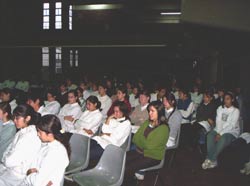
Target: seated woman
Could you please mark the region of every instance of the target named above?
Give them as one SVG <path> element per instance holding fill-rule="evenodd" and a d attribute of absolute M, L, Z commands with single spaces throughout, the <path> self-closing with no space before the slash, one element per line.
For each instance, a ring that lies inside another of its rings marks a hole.
<path fill-rule="evenodd" d="M 86 109 L 86 101 L 83 97 L 83 89 L 79 87 L 76 89 L 78 96 L 79 104 L 82 110 L 83 113 Z"/>
<path fill-rule="evenodd" d="M 100 83 L 98 87 L 98 93 L 99 93 L 97 97 L 98 99 L 101 103 L 101 112 L 103 115 L 103 119 L 106 119 L 107 117 L 107 113 L 110 108 L 112 104 L 112 100 L 111 99 L 107 94 L 107 87 L 105 83 Z"/>
<path fill-rule="evenodd" d="M 12 90 L 8 88 L 5 88 L 1 90 L 1 93 L 0 98 L 2 101 L 3 102 L 8 102 L 10 104 L 11 108 L 11 112 L 13 113 L 13 111 L 17 106 L 16 99 L 14 98 L 14 94 Z"/>
<path fill-rule="evenodd" d="M 171 93 L 167 93 L 167 94 L 163 96 L 163 104 L 165 108 L 165 116 L 167 120 L 168 126 L 169 124 L 170 132 L 169 137 L 166 145 L 167 147 L 171 147 L 175 145 L 176 141 L 177 135 L 180 130 L 182 118 L 182 116 L 180 112 L 176 107 L 176 103 L 175 96 Z"/>
<path fill-rule="evenodd" d="M 126 140 L 130 134 L 131 130 L 131 124 L 128 115 L 128 110 L 127 105 L 123 102 L 121 102 L 117 101 L 114 105 L 114 114 L 108 117 L 106 121 L 103 125 L 102 128 L 102 132 L 100 136 L 96 136 L 92 138 L 91 142 L 90 151 L 90 159 L 93 160 L 98 160 L 101 156 L 103 152 L 107 145 L 112 144 L 120 147 Z"/>
<path fill-rule="evenodd" d="M 126 89 L 124 87 L 120 86 L 121 87 L 118 87 L 116 95 L 117 96 L 117 100 L 113 102 L 113 103 L 110 108 L 107 114 L 109 116 L 111 116 L 114 112 L 114 106 L 116 102 L 123 102 L 127 105 L 128 111 L 129 114 L 131 111 L 131 106 L 127 98 Z"/>
<path fill-rule="evenodd" d="M 191 144 L 194 149 L 197 147 L 198 141 L 200 137 L 204 136 L 214 127 L 216 114 L 216 106 L 214 103 L 213 97 L 213 93 L 208 91 L 203 94 L 203 103 L 198 107 L 196 115 L 196 120 L 192 126 L 192 131 L 191 139 Z"/>
<path fill-rule="evenodd" d="M 17 129 L 19 129 L 15 136 L 13 140 L 7 148 L 3 155 L 3 157 L 0 166 L 0 185 L 17 186 L 22 182 L 26 175 L 26 173 L 41 147 L 41 141 L 37 135 L 37 131 L 35 126 L 40 118 L 40 114 L 36 113 L 32 107 L 28 105 L 19 105 L 13 112 L 14 117 L 14 121 Z"/>
<path fill-rule="evenodd" d="M 140 105 L 136 106 L 132 113 L 131 113 L 130 117 L 132 125 L 132 133 L 136 133 L 140 126 L 147 120 L 148 120 L 148 114 L 147 107 L 150 101 L 150 93 L 146 90 L 139 92 L 139 99 Z"/>
<path fill-rule="evenodd" d="M 74 122 L 78 119 L 79 119 L 82 113 L 81 108 L 78 102 L 78 96 L 76 91 L 74 90 L 70 90 L 68 93 L 68 103 L 62 107 L 58 115 L 59 118 L 61 122 L 62 126 L 63 129 L 67 132 L 68 132 L 74 129 Z"/>
<path fill-rule="evenodd" d="M 103 116 L 101 112 L 100 111 L 101 104 L 97 97 L 95 96 L 89 96 L 86 101 L 87 101 L 86 108 L 87 106 L 87 110 L 86 111 L 82 113 L 81 117 L 76 121 L 74 125 L 74 129 L 69 132 L 73 133 L 77 133 L 85 135 L 90 137 L 94 135 L 97 131 L 102 121 Z"/>
<path fill-rule="evenodd" d="M 125 176 L 130 179 L 135 174 L 138 179 L 143 179 L 143 172 L 138 172 L 139 170 L 159 164 L 159 163 L 164 157 L 166 146 L 169 134 L 169 129 L 167 125 L 166 119 L 164 115 L 164 108 L 163 104 L 159 101 L 154 101 L 149 104 L 147 108 L 149 115 L 149 120 L 145 121 L 144 123 L 135 134 L 133 138 L 133 142 L 136 146 L 136 151 L 130 151 L 127 153 L 126 170 Z"/>
<path fill-rule="evenodd" d="M 65 169 L 69 163 L 69 155 L 70 149 L 69 144 L 67 140 L 65 140 L 64 136 L 61 132 L 61 127 L 60 120 L 54 115 L 46 115 L 41 118 L 40 122 L 36 126 L 38 135 L 40 139 L 44 144 L 41 148 L 38 154 L 27 171 L 27 175 L 23 181 L 19 186 L 51 186 L 49 185 L 58 186 L 63 186 Z"/>
<path fill-rule="evenodd" d="M 208 133 L 207 138 L 207 158 L 202 165 L 203 170 L 204 169 L 208 169 L 213 168 L 217 166 L 217 158 L 221 151 L 226 147 L 231 144 L 231 142 L 237 138 L 238 138 L 239 134 L 240 134 L 239 119 L 239 109 L 238 109 L 234 106 L 235 102 L 234 94 L 230 92 L 226 92 L 224 96 L 224 106 L 220 106 L 217 110 L 216 121 L 216 126 L 213 130 Z"/>
<path fill-rule="evenodd" d="M 0 103 L 0 121 L 1 119 L 0 128 L 0 159 L 1 161 L 4 152 L 8 146 L 12 141 L 16 133 L 16 128 L 14 123 L 12 120 L 11 108 L 9 104 L 10 103 L 5 102 L 1 102 L 3 103 Z"/>
<path fill-rule="evenodd" d="M 57 115 L 59 113 L 60 109 L 60 103 L 56 100 L 57 94 L 55 90 L 51 89 L 50 88 L 47 92 L 47 101 L 44 101 L 44 105 L 42 109 L 44 110 L 44 112 L 51 114 Z"/>
<path fill-rule="evenodd" d="M 133 109 L 137 106 L 139 105 L 139 91 L 138 87 L 134 86 L 132 90 L 132 93 L 127 95 L 129 95 L 129 101 L 132 108 Z"/>

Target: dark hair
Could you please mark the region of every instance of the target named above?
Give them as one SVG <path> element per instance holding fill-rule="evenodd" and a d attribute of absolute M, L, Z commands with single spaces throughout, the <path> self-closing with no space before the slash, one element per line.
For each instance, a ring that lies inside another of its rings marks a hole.
<path fill-rule="evenodd" d="M 107 84 L 104 82 L 99 82 L 98 85 L 99 86 L 104 87 L 102 88 L 107 89 Z"/>
<path fill-rule="evenodd" d="M 238 104 L 236 99 L 234 93 L 230 91 L 229 91 L 225 93 L 224 96 L 223 100 L 225 100 L 225 96 L 229 96 L 232 100 L 232 105 L 237 108 L 238 108 Z M 223 106 L 224 108 L 224 103 Z"/>
<path fill-rule="evenodd" d="M 179 92 L 181 92 L 189 98 L 190 98 L 190 94 L 188 90 L 189 89 L 181 88 L 180 88 Z"/>
<path fill-rule="evenodd" d="M 69 95 L 70 93 L 74 94 L 75 97 L 78 97 L 78 94 L 76 90 L 69 90 L 68 93 Z"/>
<path fill-rule="evenodd" d="M 165 115 L 165 111 L 163 103 L 161 101 L 157 100 L 158 101 L 153 101 L 150 103 L 149 104 L 147 107 L 147 109 L 148 113 L 151 106 L 152 106 L 157 110 L 158 116 L 158 123 L 159 125 L 163 124 L 167 124 L 167 121 Z"/>
<path fill-rule="evenodd" d="M 4 88 L 0 91 L 5 94 L 9 94 L 10 96 L 10 100 L 7 102 L 11 102 L 15 97 L 13 91 L 9 88 Z"/>
<path fill-rule="evenodd" d="M 26 104 L 21 104 L 23 105 L 19 105 L 14 109 L 13 114 L 14 117 L 20 116 L 26 118 L 28 116 L 32 117 L 31 118 L 28 124 L 29 125 L 37 125 L 37 124 L 39 121 L 41 117 L 41 114 L 34 111 L 34 110 L 30 105 Z"/>
<path fill-rule="evenodd" d="M 52 88 L 47 90 L 47 94 L 51 94 L 53 97 L 57 97 L 57 91 L 54 89 Z"/>
<path fill-rule="evenodd" d="M 83 89 L 80 87 L 79 86 L 76 90 L 77 91 L 81 91 L 79 92 L 83 93 Z"/>
<path fill-rule="evenodd" d="M 117 106 L 118 108 L 119 106 L 119 109 L 123 114 L 126 119 L 130 119 L 129 116 L 129 110 L 127 105 L 125 105 L 127 104 L 122 101 L 118 101 L 114 102 L 114 106 L 113 104 L 114 107 L 113 108 Z"/>
<path fill-rule="evenodd" d="M 119 86 L 117 89 L 117 91 L 121 91 L 122 93 L 127 95 L 127 91 L 125 87 L 123 86 Z"/>
<path fill-rule="evenodd" d="M 7 119 L 10 120 L 12 119 L 12 116 L 10 104 L 7 102 L 1 102 L 0 104 L 0 108 L 3 112 L 4 113 L 8 113 Z"/>
<path fill-rule="evenodd" d="M 53 134 L 55 139 L 62 143 L 65 147 L 67 151 L 69 158 L 70 156 L 70 151 L 71 153 L 69 142 L 64 134 L 61 133 L 61 123 L 58 117 L 54 115 L 50 114 L 48 115 L 44 115 L 46 116 L 41 117 L 41 119 L 38 123 L 36 127 L 38 129 L 45 132 L 45 133 L 49 134 L 49 133 Z"/>
<path fill-rule="evenodd" d="M 162 97 L 164 98 L 165 97 L 172 106 L 172 102 L 174 102 L 173 105 L 174 109 L 166 119 L 169 120 L 169 119 L 173 114 L 175 111 L 177 106 L 177 102 L 174 95 L 171 93 L 167 93 Z"/>
<path fill-rule="evenodd" d="M 38 100 L 39 100 L 39 104 L 40 106 L 44 105 L 44 95 L 42 94 L 40 89 L 34 89 L 30 91 L 27 97 L 28 100 L 32 100 L 34 102 Z"/>
<path fill-rule="evenodd" d="M 144 90 L 139 91 L 139 96 L 142 95 L 146 95 L 144 96 L 149 97 L 149 101 L 147 102 L 150 102 L 151 96 L 149 91 L 144 89 Z"/>
<path fill-rule="evenodd" d="M 86 101 L 88 101 L 94 104 L 97 104 L 96 107 L 98 109 L 102 108 L 101 107 L 101 103 L 96 96 L 95 96 L 92 95 L 88 97 Z"/>
<path fill-rule="evenodd" d="M 214 101 L 214 95 L 212 91 L 205 91 L 204 94 L 205 95 L 209 97 L 213 98 Z"/>

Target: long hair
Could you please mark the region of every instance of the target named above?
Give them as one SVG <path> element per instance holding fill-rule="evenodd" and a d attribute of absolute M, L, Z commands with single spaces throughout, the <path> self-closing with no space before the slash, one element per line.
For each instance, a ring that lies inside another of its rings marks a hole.
<path fill-rule="evenodd" d="M 28 121 L 28 125 L 37 125 L 37 124 L 41 118 L 41 114 L 34 111 L 34 110 L 30 105 L 26 104 L 21 104 L 23 105 L 19 105 L 14 109 L 13 114 L 13 116 L 16 117 L 20 116 L 26 118 L 28 116 L 32 117 L 31 118 L 29 122 Z"/>
<path fill-rule="evenodd" d="M 99 109 L 100 111 L 101 106 L 101 102 L 99 101 L 97 97 L 92 95 L 93 96 L 89 96 L 86 101 L 88 101 L 92 103 L 92 104 L 96 104 L 96 109 Z"/>
<path fill-rule="evenodd" d="M 174 109 L 168 117 L 167 120 L 170 120 L 168 119 L 172 116 L 175 111 L 177 106 L 177 102 L 174 95 L 171 93 L 166 93 L 163 97 L 164 99 L 164 96 L 171 105 L 172 105 Z"/>
<path fill-rule="evenodd" d="M 70 156 L 70 151 L 71 153 L 69 142 L 66 137 L 61 131 L 61 123 L 58 117 L 54 115 L 50 114 L 42 117 L 40 121 L 38 123 L 36 127 L 38 129 L 45 132 L 45 133 L 49 134 L 49 133 L 53 134 L 54 138 L 58 141 L 63 144 L 67 151 L 69 158 Z"/>
<path fill-rule="evenodd" d="M 159 125 L 163 124 L 167 124 L 167 120 L 165 116 L 165 111 L 164 106 L 161 101 L 157 100 L 158 101 L 153 101 L 150 103 L 149 104 L 147 107 L 147 109 L 148 113 L 151 106 L 155 108 L 158 114 L 158 123 Z"/>
<path fill-rule="evenodd" d="M 115 103 L 114 101 L 114 107 L 117 107 L 115 106 L 119 107 L 119 109 L 123 114 L 123 115 L 126 119 L 130 120 L 129 116 L 129 112 L 128 107 L 124 102 L 120 101 L 116 101 Z"/>

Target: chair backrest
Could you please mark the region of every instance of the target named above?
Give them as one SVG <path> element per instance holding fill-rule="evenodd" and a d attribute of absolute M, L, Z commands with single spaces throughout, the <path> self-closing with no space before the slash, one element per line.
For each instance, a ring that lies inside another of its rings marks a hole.
<path fill-rule="evenodd" d="M 68 167 L 69 167 L 73 164 L 75 165 L 79 165 L 80 168 L 81 166 L 81 169 L 85 169 L 88 166 L 89 162 L 90 143 L 90 138 L 86 136 L 79 134 L 73 134 L 70 139 L 69 144 L 70 142 L 71 151 L 70 162 Z"/>
<path fill-rule="evenodd" d="M 176 140 L 175 145 L 170 147 L 167 147 L 167 150 L 174 149 L 178 148 L 180 140 L 181 128 L 182 127 L 180 127 L 175 140 Z"/>
<path fill-rule="evenodd" d="M 129 135 L 126 140 L 121 146 L 121 148 L 125 151 L 129 151 L 130 149 L 132 134 L 132 130 L 131 130 Z"/>
<path fill-rule="evenodd" d="M 109 176 L 110 178 L 110 182 L 115 183 L 112 185 L 121 185 L 123 181 L 124 177 L 125 168 L 126 156 L 126 152 L 121 148 L 111 144 L 106 147 L 100 160 L 97 165 L 94 169 L 98 170 L 102 170 L 105 172 L 105 176 Z"/>

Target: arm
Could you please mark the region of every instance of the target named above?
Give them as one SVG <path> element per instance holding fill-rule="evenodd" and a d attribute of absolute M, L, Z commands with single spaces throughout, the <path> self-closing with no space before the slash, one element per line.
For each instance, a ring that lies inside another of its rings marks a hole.
<path fill-rule="evenodd" d="M 179 110 L 181 113 L 183 118 L 187 118 L 193 113 L 195 106 L 194 108 L 194 104 L 195 103 L 191 102 L 188 107 L 187 110 Z"/>

